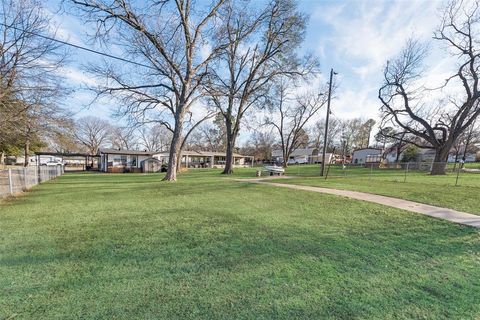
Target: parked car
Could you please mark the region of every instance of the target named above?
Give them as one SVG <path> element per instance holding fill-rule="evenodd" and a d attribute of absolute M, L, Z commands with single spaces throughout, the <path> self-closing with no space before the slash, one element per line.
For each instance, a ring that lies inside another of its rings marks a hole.
<path fill-rule="evenodd" d="M 48 161 L 44 163 L 40 164 L 43 166 L 63 166 L 63 163 L 59 161 L 57 161 L 51 160 L 53 161 Z"/>
<path fill-rule="evenodd" d="M 295 158 L 291 158 L 288 160 L 288 164 L 308 164 L 308 157 L 299 157 Z"/>

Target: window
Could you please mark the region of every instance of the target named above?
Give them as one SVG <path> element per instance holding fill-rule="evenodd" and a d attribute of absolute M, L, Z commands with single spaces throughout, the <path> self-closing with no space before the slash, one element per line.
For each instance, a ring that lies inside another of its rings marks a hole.
<path fill-rule="evenodd" d="M 122 155 L 121 154 L 120 159 L 121 164 L 125 166 L 127 163 L 127 157 L 126 155 Z"/>
<path fill-rule="evenodd" d="M 136 167 L 137 165 L 137 156 L 135 155 L 133 156 L 131 156 L 131 165 L 132 167 Z"/>

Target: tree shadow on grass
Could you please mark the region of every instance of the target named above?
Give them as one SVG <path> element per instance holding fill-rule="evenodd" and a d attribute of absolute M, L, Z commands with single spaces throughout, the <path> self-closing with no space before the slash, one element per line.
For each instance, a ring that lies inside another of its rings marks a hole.
<path fill-rule="evenodd" d="M 28 245 L 1 256 L 0 266 L 12 280 L 23 276 L 35 279 L 30 286 L 28 282 L 9 290 L 9 294 L 17 296 L 50 296 L 53 300 L 37 302 L 33 299 L 19 303 L 17 311 L 30 310 L 31 305 L 62 303 L 63 294 L 78 296 L 79 301 L 72 305 L 71 314 L 98 312 L 98 296 L 109 297 L 111 286 L 122 292 L 134 307 L 116 315 L 124 318 L 143 315 L 128 313 L 133 310 L 153 313 L 160 317 L 174 317 L 181 314 L 189 318 L 215 318 L 221 314 L 236 317 L 288 318 L 295 317 L 359 317 L 408 316 L 407 312 L 414 303 L 417 314 L 452 316 L 455 312 L 473 316 L 478 307 L 464 303 L 480 300 L 480 292 L 474 290 L 479 284 L 480 269 L 471 256 L 480 254 L 479 240 L 476 231 L 468 228 L 454 228 L 441 223 L 421 223 L 419 230 L 412 231 L 413 222 L 402 220 L 397 224 L 350 225 L 346 223 L 328 227 L 309 226 L 291 219 L 275 224 L 260 218 L 226 215 L 223 208 L 210 209 L 196 208 L 196 213 L 171 209 L 162 213 L 165 219 L 139 221 L 134 219 L 117 221 L 107 218 L 85 228 L 57 234 L 54 247 L 37 248 L 35 253 L 29 252 Z M 45 305 L 41 309 L 47 318 L 51 309 Z M 159 292 L 163 293 L 162 308 L 158 307 Z M 99 308 L 105 318 L 112 310 Z M 50 280 L 41 281 L 42 275 Z M 458 237 L 469 241 L 457 241 Z M 274 300 L 277 307 L 271 308 Z M 167 218 L 176 215 L 177 219 Z"/>

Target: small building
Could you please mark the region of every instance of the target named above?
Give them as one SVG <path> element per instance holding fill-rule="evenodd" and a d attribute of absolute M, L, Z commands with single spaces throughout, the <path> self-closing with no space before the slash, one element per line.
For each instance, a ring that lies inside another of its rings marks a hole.
<path fill-rule="evenodd" d="M 322 163 L 322 156 L 319 152 L 319 149 L 315 148 L 296 148 L 290 155 L 288 160 L 288 164 L 299 164 L 318 163 Z M 283 149 L 277 149 L 272 151 L 272 157 L 275 162 L 279 163 L 283 163 Z M 333 155 L 328 153 L 326 155 L 327 161 L 330 161 Z"/>
<path fill-rule="evenodd" d="M 354 150 L 352 158 L 352 163 L 355 164 L 359 164 L 372 163 L 372 161 L 378 159 L 380 163 L 381 160 L 382 150 L 383 149 L 374 148 L 364 148 L 360 149 Z"/>
<path fill-rule="evenodd" d="M 147 159 L 152 157 L 152 153 L 147 151 L 126 150 L 110 149 L 99 149 L 100 163 L 100 171 L 105 172 L 117 173 L 134 172 L 141 172 L 141 162 Z"/>
<path fill-rule="evenodd" d="M 298 148 L 293 151 L 289 157 L 288 164 L 307 164 L 322 163 L 322 158 L 323 156 L 321 152 L 318 148 Z M 283 153 L 282 149 L 272 150 L 272 157 L 275 162 L 279 163 L 283 163 Z M 332 153 L 326 153 L 326 163 L 331 163 L 335 162 L 336 155 Z"/>
<path fill-rule="evenodd" d="M 151 157 L 141 161 L 141 168 L 142 172 L 146 173 L 150 173 L 161 172 L 162 170 L 162 162 L 159 160 L 155 158 Z"/>

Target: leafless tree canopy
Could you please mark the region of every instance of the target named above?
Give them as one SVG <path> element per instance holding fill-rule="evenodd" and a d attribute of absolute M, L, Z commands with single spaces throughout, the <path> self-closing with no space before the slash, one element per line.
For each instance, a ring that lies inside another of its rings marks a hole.
<path fill-rule="evenodd" d="M 253 107 L 264 103 L 266 93 L 273 80 L 280 75 L 303 75 L 312 71 L 317 65 L 314 59 L 307 58 L 302 62 L 297 55 L 296 50 L 303 40 L 306 18 L 297 10 L 295 0 L 272 0 L 265 6 L 253 1 L 230 1 L 221 10 L 221 24 L 216 34 L 218 43 L 226 43 L 209 76 L 209 81 L 206 90 L 209 95 L 211 104 L 222 114 L 225 122 L 227 139 L 226 162 L 224 173 L 233 173 L 233 154 L 243 118 L 249 111 Z"/>
<path fill-rule="evenodd" d="M 73 134 L 77 141 L 84 145 L 86 147 L 90 154 L 98 154 L 98 152 L 101 147 L 105 147 L 108 141 L 111 130 L 111 126 L 109 122 L 100 118 L 95 117 L 91 116 L 87 116 L 79 119 L 80 120 L 76 121 L 75 128 Z"/>
<path fill-rule="evenodd" d="M 265 125 L 273 127 L 280 140 L 280 145 L 283 155 L 283 165 L 287 166 L 289 157 L 294 150 L 300 147 L 302 143 L 305 143 L 302 138 L 306 135 L 306 127 L 309 122 L 327 102 L 327 94 L 320 94 L 310 92 L 300 95 L 294 96 L 292 92 L 294 89 L 288 81 L 278 81 L 271 93 L 268 104 L 271 115 L 265 119 Z M 326 88 L 322 91 L 326 93 Z"/>
<path fill-rule="evenodd" d="M 142 126 L 139 130 L 139 144 L 148 151 L 154 152 L 159 151 L 167 151 L 169 147 L 171 139 L 172 133 L 163 126 L 164 125 L 156 124 L 152 126 Z"/>
<path fill-rule="evenodd" d="M 64 63 L 65 53 L 57 43 L 37 36 L 37 34 L 55 36 L 54 27 L 50 20 L 43 10 L 39 1 L 31 0 L 5 0 L 0 5 L 0 145 L 6 145 L 8 139 L 13 138 L 23 145 L 25 157 L 28 158 L 30 145 L 33 140 L 38 140 L 43 136 L 57 133 L 70 125 L 69 116 L 60 106 L 59 101 L 66 91 L 62 84 L 62 79 L 58 72 Z"/>
<path fill-rule="evenodd" d="M 478 1 L 471 2 L 453 1 L 446 6 L 440 27 L 433 37 L 447 48 L 448 52 L 457 58 L 458 64 L 457 70 L 452 76 L 448 78 L 444 86 L 435 90 L 425 88 L 430 85 L 421 83 L 423 70 L 423 61 L 427 52 L 426 47 L 411 39 L 398 58 L 388 63 L 384 72 L 384 83 L 379 91 L 379 98 L 382 104 L 383 122 L 384 127 L 392 124 L 400 128 L 405 132 L 421 139 L 422 143 L 411 142 L 422 146 L 432 148 L 436 150 L 435 162 L 446 162 L 450 149 L 458 138 L 472 123 L 480 113 L 479 99 L 480 95 L 478 83 L 480 60 L 479 42 L 480 28 L 480 11 Z M 433 165 L 432 174 L 443 174 L 445 165 Z M 462 94 L 453 93 L 455 86 L 462 88 Z M 435 93 L 444 95 L 442 99 L 435 99 L 431 96 Z"/>
<path fill-rule="evenodd" d="M 97 26 L 94 38 L 104 43 L 115 44 L 122 49 L 125 57 L 135 61 L 139 61 L 151 67 L 131 69 L 108 64 L 92 66 L 91 70 L 104 82 L 96 89 L 99 95 L 115 95 L 125 107 L 122 111 L 137 121 L 160 123 L 173 132 L 168 170 L 165 180 L 176 180 L 177 160 L 186 137 L 185 126 L 190 124 L 190 129 L 211 115 L 193 116 L 192 105 L 200 99 L 200 89 L 208 72 L 209 65 L 222 49 L 222 45 L 213 46 L 209 38 L 216 20 L 217 13 L 224 0 L 215 0 L 205 7 L 190 0 L 162 1 L 147 1 L 143 5 L 138 2 L 123 0 L 108 1 L 104 0 L 70 0 L 87 20 Z"/>

